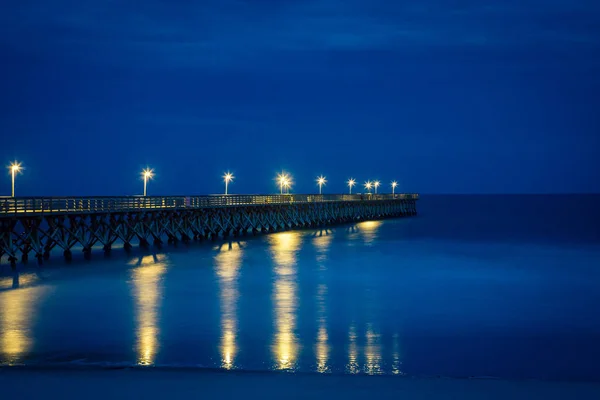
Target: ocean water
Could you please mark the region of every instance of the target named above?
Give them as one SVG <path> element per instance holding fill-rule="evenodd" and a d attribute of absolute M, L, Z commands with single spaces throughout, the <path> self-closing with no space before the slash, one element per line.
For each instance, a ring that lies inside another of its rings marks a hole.
<path fill-rule="evenodd" d="M 0 269 L 0 365 L 134 365 L 349 374 L 392 374 L 408 376 L 493 377 L 600 381 L 600 196 L 510 196 L 421 196 L 418 217 L 361 223 L 320 230 L 290 231 L 229 242 L 212 242 L 165 247 L 158 253 L 135 250 L 129 255 L 116 251 L 107 260 L 99 252 L 90 263 L 79 259 L 66 265 L 56 257 L 40 269 L 31 264 L 13 273 L 5 263 Z"/>

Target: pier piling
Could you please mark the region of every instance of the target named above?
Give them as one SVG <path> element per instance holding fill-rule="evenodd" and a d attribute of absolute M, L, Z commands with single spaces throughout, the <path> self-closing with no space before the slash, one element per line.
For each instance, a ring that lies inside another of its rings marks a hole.
<path fill-rule="evenodd" d="M 35 254 L 39 264 L 48 259 L 54 248 L 62 250 L 65 260 L 69 261 L 73 258 L 72 249 L 81 247 L 85 259 L 91 259 L 93 246 L 101 246 L 105 254 L 109 254 L 115 242 L 123 243 L 124 250 L 129 251 L 135 243 L 144 248 L 149 247 L 151 239 L 154 246 L 161 246 L 165 237 L 168 244 L 186 243 L 192 240 L 215 240 L 249 234 L 269 233 L 292 229 L 324 227 L 329 225 L 416 215 L 417 194 L 373 195 L 285 195 L 238 195 L 216 196 L 138 197 L 50 198 L 0 198 L 0 260 L 6 259 L 14 269 L 20 256 L 22 263 L 27 262 L 30 253 Z"/>

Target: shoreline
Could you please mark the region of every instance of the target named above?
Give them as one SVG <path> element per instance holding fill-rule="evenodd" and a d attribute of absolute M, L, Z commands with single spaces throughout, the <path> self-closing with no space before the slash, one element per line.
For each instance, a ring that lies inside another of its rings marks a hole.
<path fill-rule="evenodd" d="M 414 375 L 382 373 L 378 374 L 335 372 L 322 373 L 304 370 L 300 371 L 262 369 L 227 369 L 216 367 L 198 365 L 168 364 L 147 366 L 127 363 L 89 363 L 73 361 L 66 362 L 30 364 L 0 364 L 0 374 L 4 371 L 12 371 L 35 372 L 82 371 L 97 372 L 108 371 L 165 372 L 191 372 L 199 374 L 229 374 L 242 375 L 249 374 L 258 375 L 322 377 L 335 377 L 384 378 L 392 380 L 412 380 L 433 381 L 438 380 L 479 381 L 526 382 L 555 383 L 562 384 L 583 384 L 600 385 L 600 380 L 567 378 L 563 379 L 549 378 L 492 376 L 461 376 L 439 375 Z"/>
<path fill-rule="evenodd" d="M 19 398 L 38 398 L 44 395 L 60 393 L 61 398 L 74 398 L 103 399 L 117 397 L 161 397 L 166 394 L 176 397 L 244 397 L 257 394 L 261 399 L 302 398 L 321 398 L 342 397 L 348 399 L 362 399 L 366 397 L 416 399 L 530 399 L 534 398 L 553 399 L 575 398 L 580 399 L 600 399 L 600 382 L 576 382 L 528 380 L 506 380 L 494 378 L 416 378 L 385 375 L 372 376 L 366 375 L 346 375 L 261 371 L 225 370 L 197 368 L 112 367 L 64 366 L 60 367 L 28 366 L 9 367 L 0 367 L 0 383 L 7 398 L 13 395 Z"/>

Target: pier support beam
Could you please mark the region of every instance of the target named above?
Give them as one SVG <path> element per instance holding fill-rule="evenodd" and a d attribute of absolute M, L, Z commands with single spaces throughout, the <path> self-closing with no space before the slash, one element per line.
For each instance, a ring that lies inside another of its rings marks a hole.
<path fill-rule="evenodd" d="M 93 204 L 105 204 L 91 213 L 79 209 L 63 212 L 56 212 L 46 215 L 38 213 L 17 213 L 10 215 L 0 213 L 0 253 L 15 269 L 17 261 L 27 262 L 30 253 L 34 254 L 39 264 L 48 259 L 54 248 L 62 249 L 65 260 L 72 261 L 72 248 L 81 246 L 84 258 L 89 260 L 94 245 L 101 244 L 106 255 L 110 254 L 113 242 L 123 243 L 124 251 L 129 251 L 135 243 L 144 248 L 154 245 L 159 247 L 166 236 L 169 243 L 208 239 L 212 240 L 236 238 L 242 235 L 276 232 L 292 229 L 324 227 L 337 224 L 416 215 L 416 196 L 370 198 L 362 200 L 351 197 L 351 201 L 344 201 L 340 194 L 339 200 L 315 201 L 309 196 L 296 201 L 282 202 L 278 195 L 275 199 L 279 202 L 271 204 L 267 202 L 255 205 L 248 201 L 241 206 L 233 205 L 214 207 L 174 207 L 166 202 L 158 209 L 135 208 L 124 212 L 114 211 L 101 199 L 95 200 Z M 86 200 L 84 204 L 92 204 Z"/>

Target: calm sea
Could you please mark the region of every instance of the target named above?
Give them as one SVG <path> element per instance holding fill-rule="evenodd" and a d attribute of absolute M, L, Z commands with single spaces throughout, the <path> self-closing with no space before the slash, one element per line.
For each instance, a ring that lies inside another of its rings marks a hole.
<path fill-rule="evenodd" d="M 367 222 L 321 230 L 292 231 L 229 242 L 207 242 L 177 247 L 165 246 L 159 254 L 115 251 L 108 260 L 99 252 L 90 263 L 79 259 L 67 266 L 56 257 L 42 268 L 29 265 L 15 275 L 5 263 L 0 269 L 0 364 L 146 365 L 350 374 L 391 374 L 419 376 L 530 378 L 600 380 L 600 196 L 423 196 L 418 205 L 420 215 L 413 218 Z"/>

